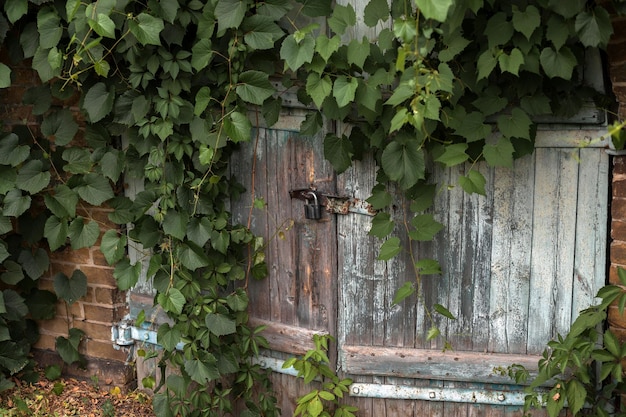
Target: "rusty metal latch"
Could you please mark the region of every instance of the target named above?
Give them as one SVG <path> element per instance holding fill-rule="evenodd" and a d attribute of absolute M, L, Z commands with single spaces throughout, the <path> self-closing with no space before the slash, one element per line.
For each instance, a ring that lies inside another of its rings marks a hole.
<path fill-rule="evenodd" d="M 325 207 L 325 211 L 329 213 L 340 214 L 344 215 L 350 213 L 354 213 L 371 216 L 373 216 L 378 212 L 366 201 L 358 198 L 326 194 L 315 189 L 311 188 L 296 189 L 289 192 L 291 198 L 296 198 L 305 201 L 308 205 L 313 198 L 312 196 L 316 196 L 317 204 Z"/>

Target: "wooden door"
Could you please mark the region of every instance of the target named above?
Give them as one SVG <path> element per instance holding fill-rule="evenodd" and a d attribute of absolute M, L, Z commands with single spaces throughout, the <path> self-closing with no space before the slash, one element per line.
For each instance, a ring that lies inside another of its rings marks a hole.
<path fill-rule="evenodd" d="M 231 159 L 232 174 L 246 187 L 246 191 L 233 205 L 233 222 L 249 225 L 252 231 L 264 238 L 266 260 L 269 276 L 261 281 L 249 280 L 250 324 L 268 326 L 263 334 L 270 344 L 271 351 L 265 354 L 280 360 L 303 354 L 314 347 L 312 339 L 315 333 L 336 334 L 337 267 L 336 218 L 325 213 L 320 220 L 306 220 L 304 214 L 304 200 L 290 197 L 290 190 L 313 188 L 324 194 L 336 194 L 336 178 L 331 165 L 323 157 L 322 142 L 323 132 L 313 138 L 301 135 L 297 132 L 307 112 L 286 107 L 278 123 L 271 128 L 258 127 L 253 135 L 252 141 L 241 148 Z M 277 373 L 273 375 L 275 388 L 279 394 L 279 406 L 285 416 L 292 415 L 295 407 L 295 399 L 306 390 L 293 376 Z M 254 199 L 259 207 L 262 200 L 264 208 L 254 208 Z"/>
<path fill-rule="evenodd" d="M 488 182 L 487 196 L 469 195 L 455 186 L 456 179 L 467 167 L 436 171 L 434 181 L 444 187 L 437 194 L 434 215 L 446 227 L 433 241 L 413 247 L 413 255 L 406 253 L 387 262 L 376 261 L 378 243 L 368 235 L 368 219 L 342 216 L 338 221 L 339 296 L 338 321 L 340 370 L 354 377 L 353 395 L 360 397 L 356 402 L 366 416 L 444 416 L 457 415 L 508 416 L 519 415 L 523 396 L 507 377 L 499 376 L 493 369 L 516 363 L 536 369 L 539 356 L 550 339 L 566 332 L 579 311 L 592 303 L 596 292 L 605 282 L 607 228 L 608 157 L 602 148 L 580 148 L 576 143 L 601 132 L 574 131 L 540 132 L 535 153 L 516 161 L 513 169 L 479 167 Z M 440 260 L 443 275 L 422 277 L 421 293 L 392 307 L 393 294 L 405 281 L 413 279 L 412 260 L 425 257 Z M 364 198 L 375 174 L 374 168 L 360 165 L 338 178 L 338 191 Z M 424 307 L 431 307 L 436 303 L 446 306 L 457 320 L 450 320 L 438 315 L 430 317 Z M 392 216 L 399 223 L 406 214 L 403 201 L 397 198 Z M 442 337 L 428 341 L 427 334 L 433 324 L 441 329 Z M 398 237 L 406 243 L 406 236 L 399 232 Z"/>

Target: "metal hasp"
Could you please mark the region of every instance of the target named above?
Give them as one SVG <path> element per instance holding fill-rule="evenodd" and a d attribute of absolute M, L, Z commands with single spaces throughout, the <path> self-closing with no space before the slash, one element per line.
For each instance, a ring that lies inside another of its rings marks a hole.
<path fill-rule="evenodd" d="M 377 210 L 372 207 L 367 201 L 361 199 L 344 196 L 340 196 L 322 193 L 313 188 L 297 189 L 289 191 L 291 198 L 296 198 L 304 201 L 308 203 L 311 200 L 317 201 L 317 205 L 321 207 L 325 207 L 325 211 L 332 214 L 340 214 L 345 215 L 351 213 L 373 216 L 377 214 Z M 309 210 L 305 205 L 305 218 L 315 218 L 307 216 Z"/>
<path fill-rule="evenodd" d="M 311 191 L 311 192 L 305 194 L 305 196 L 310 198 L 305 205 L 305 218 L 308 219 L 317 220 L 321 219 L 322 215 L 322 207 L 319 203 L 319 200 L 317 196 L 316 192 Z M 310 202 L 312 199 L 313 203 Z"/>

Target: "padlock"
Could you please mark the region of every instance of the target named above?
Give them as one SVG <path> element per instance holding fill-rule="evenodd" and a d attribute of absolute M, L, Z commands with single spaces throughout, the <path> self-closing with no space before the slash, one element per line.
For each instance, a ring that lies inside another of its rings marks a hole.
<path fill-rule="evenodd" d="M 321 219 L 322 215 L 322 207 L 319 203 L 316 193 L 310 192 L 305 195 L 308 197 L 312 197 L 313 205 L 309 203 L 305 204 L 305 218 L 308 219 L 317 220 Z M 307 202 L 310 200 L 307 197 Z"/>

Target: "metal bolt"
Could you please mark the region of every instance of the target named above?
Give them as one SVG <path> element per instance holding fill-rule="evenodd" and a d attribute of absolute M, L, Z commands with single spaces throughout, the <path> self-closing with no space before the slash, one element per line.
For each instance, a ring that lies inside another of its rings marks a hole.
<path fill-rule="evenodd" d="M 432 399 L 436 398 L 436 393 L 431 391 L 430 393 L 429 391 L 429 398 Z"/>
<path fill-rule="evenodd" d="M 502 402 L 503 401 L 506 399 L 505 395 L 502 393 L 500 393 L 497 398 L 498 400 Z"/>
<path fill-rule="evenodd" d="M 360 392 L 360 388 L 356 386 L 352 387 L 352 393 L 356 395 L 358 395 Z"/>
<path fill-rule="evenodd" d="M 148 341 L 150 337 L 150 335 L 146 332 L 143 337 L 145 341 Z"/>

